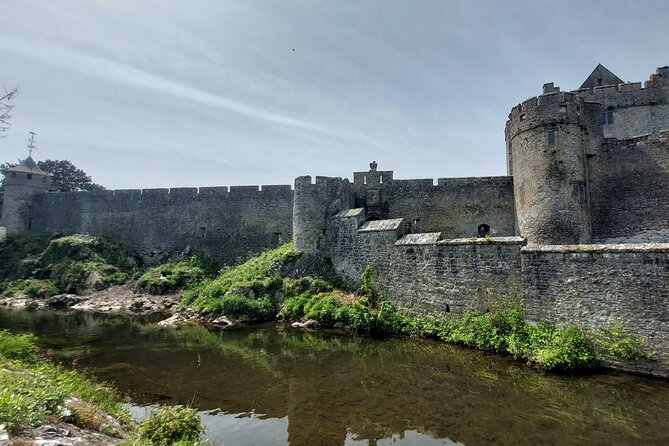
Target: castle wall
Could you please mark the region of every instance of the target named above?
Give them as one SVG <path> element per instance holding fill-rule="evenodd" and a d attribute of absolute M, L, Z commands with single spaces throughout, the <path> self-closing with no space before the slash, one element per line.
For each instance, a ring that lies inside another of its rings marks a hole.
<path fill-rule="evenodd" d="M 635 367 L 648 367 L 639 371 L 667 374 L 666 362 L 669 358 L 669 269 L 669 244 L 560 246 L 524 247 L 522 253 L 523 285 L 525 289 L 525 313 L 528 320 L 538 321 L 545 319 L 560 324 L 574 323 L 587 329 L 602 327 L 619 319 L 630 334 L 643 337 L 646 341 L 648 348 L 658 354 L 658 362 L 645 364 L 638 363 Z"/>
<path fill-rule="evenodd" d="M 477 235 L 477 229 L 480 224 L 490 225 L 492 235 L 505 236 L 512 235 L 516 233 L 513 182 L 513 177 L 481 177 L 479 178 L 439 178 L 436 187 L 431 180 L 395 180 L 382 186 L 382 201 L 388 203 L 387 218 L 404 218 L 413 228 L 414 232 L 441 232 L 444 238 L 473 237 Z"/>
<path fill-rule="evenodd" d="M 190 188 L 123 190 L 95 192 L 48 193 L 37 196 L 31 210 L 34 230 L 51 232 L 72 233 L 82 232 L 111 236 L 141 253 L 147 261 L 154 263 L 181 255 L 206 254 L 225 264 L 233 263 L 237 258 L 292 240 L 293 191 L 289 185 L 281 186 L 247 186 Z"/>
<path fill-rule="evenodd" d="M 484 311 L 498 295 L 521 296 L 520 257 L 520 248 L 524 241 L 517 237 L 476 239 L 440 240 L 440 233 L 404 234 L 405 221 L 398 219 L 364 222 L 364 214 L 361 209 L 342 213 L 329 221 L 328 232 L 331 249 L 330 255 L 336 270 L 350 286 L 359 286 L 361 282 L 360 276 L 368 264 L 373 268 L 376 289 L 398 306 L 415 313 L 443 316 L 447 313 L 460 314 L 468 310 Z"/>
<path fill-rule="evenodd" d="M 668 129 L 669 117 L 669 68 L 662 67 L 643 85 L 639 82 L 576 90 L 577 94 L 586 101 L 601 104 L 601 112 L 613 112 L 613 123 L 607 123 L 602 125 L 605 138 L 626 139 L 647 134 L 652 134 L 657 136 L 660 131 Z"/>
<path fill-rule="evenodd" d="M 643 137 L 620 141 L 607 141 L 602 147 L 598 155 L 589 158 L 589 189 L 592 215 L 593 237 L 599 240 L 605 240 L 611 238 L 643 236 L 639 241 L 666 241 L 669 234 L 669 150 L 669 132 L 662 132 L 660 141 L 650 137 Z"/>

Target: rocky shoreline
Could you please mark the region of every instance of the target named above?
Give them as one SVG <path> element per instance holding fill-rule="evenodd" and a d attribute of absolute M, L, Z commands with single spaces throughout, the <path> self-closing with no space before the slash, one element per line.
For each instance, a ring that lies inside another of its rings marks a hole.
<path fill-rule="evenodd" d="M 156 295 L 135 292 L 130 284 L 112 286 L 100 291 L 96 291 L 86 295 L 61 294 L 45 298 L 39 298 L 31 297 L 21 294 L 0 298 L 0 306 L 17 309 L 30 308 L 46 308 L 67 309 L 100 313 L 124 313 L 138 315 L 161 314 L 174 314 L 178 309 L 178 304 L 182 296 L 180 293 Z"/>

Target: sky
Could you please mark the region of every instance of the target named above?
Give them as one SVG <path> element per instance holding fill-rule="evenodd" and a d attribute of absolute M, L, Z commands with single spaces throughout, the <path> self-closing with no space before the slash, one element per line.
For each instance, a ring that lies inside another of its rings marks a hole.
<path fill-rule="evenodd" d="M 270 184 L 291 184 L 300 175 L 352 177 L 352 172 L 366 170 L 374 159 L 382 170 L 395 170 L 395 178 L 431 178 L 506 175 L 504 125 L 512 106 L 540 93 L 543 83 L 554 82 L 564 90 L 576 90 L 599 62 L 626 81 L 645 81 L 657 67 L 669 64 L 667 40 L 669 1 L 563 1 L 326 0 L 0 0 L 3 19 L 0 29 L 0 87 L 21 89 L 15 100 L 11 128 L 0 142 L 0 162 L 26 157 L 29 131 L 37 133 L 35 159 L 68 159 L 92 176 L 93 180 L 109 189 Z"/>

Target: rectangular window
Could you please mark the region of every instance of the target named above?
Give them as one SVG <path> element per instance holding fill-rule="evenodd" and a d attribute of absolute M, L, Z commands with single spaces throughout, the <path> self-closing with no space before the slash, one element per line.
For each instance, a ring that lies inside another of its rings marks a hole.
<path fill-rule="evenodd" d="M 614 115 L 613 111 L 609 111 L 607 112 L 602 112 L 601 115 L 601 123 L 602 125 L 613 124 L 614 122 Z"/>
<path fill-rule="evenodd" d="M 30 173 L 28 174 L 27 175 L 27 179 L 30 179 L 28 180 L 32 179 L 33 175 Z"/>
<path fill-rule="evenodd" d="M 586 200 L 586 191 L 585 182 L 577 181 L 572 183 L 573 191 L 573 197 L 576 198 L 579 203 L 584 203 Z"/>
<path fill-rule="evenodd" d="M 549 146 L 553 146 L 556 145 L 556 137 L 555 130 L 550 130 L 547 132 L 548 144 Z"/>

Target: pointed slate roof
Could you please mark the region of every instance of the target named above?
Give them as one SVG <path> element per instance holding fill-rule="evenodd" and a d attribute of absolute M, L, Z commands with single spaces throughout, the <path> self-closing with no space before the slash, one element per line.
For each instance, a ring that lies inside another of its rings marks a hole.
<path fill-rule="evenodd" d="M 18 165 L 10 168 L 6 169 L 6 172 L 19 172 L 32 173 L 40 175 L 47 175 L 42 169 L 41 170 L 31 156 L 30 156 L 25 159 L 20 161 Z"/>
<path fill-rule="evenodd" d="M 601 64 L 598 64 L 596 68 L 593 71 L 583 83 L 580 88 L 590 88 L 598 86 L 617 85 L 625 82 L 622 80 Z"/>

